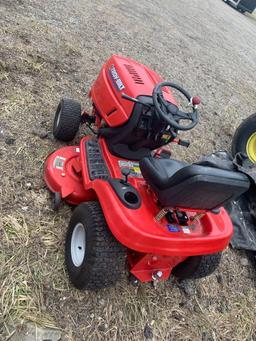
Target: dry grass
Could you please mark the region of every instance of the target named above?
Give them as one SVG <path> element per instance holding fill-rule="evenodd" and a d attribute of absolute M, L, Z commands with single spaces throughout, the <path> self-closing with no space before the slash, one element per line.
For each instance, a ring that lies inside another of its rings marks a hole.
<path fill-rule="evenodd" d="M 161 284 L 154 290 L 149 284 L 134 288 L 124 280 L 115 287 L 95 293 L 76 291 L 68 282 L 63 263 L 63 242 L 71 208 L 63 206 L 58 215 L 50 209 L 49 195 L 42 180 L 43 162 L 48 154 L 61 145 L 49 137 L 43 139 L 37 136 L 39 132 L 51 130 L 52 114 L 60 97 L 69 96 L 88 104 L 85 95 L 98 72 L 103 61 L 113 52 L 126 54 L 147 64 L 162 73 L 164 77 L 174 79 L 202 95 L 201 124 L 188 135 L 193 143 L 189 150 L 177 149 L 180 158 L 193 159 L 202 153 L 229 146 L 232 134 L 242 118 L 253 111 L 256 85 L 251 60 L 254 53 L 255 42 L 241 36 L 239 41 L 232 41 L 232 28 L 244 26 L 245 36 L 253 27 L 221 2 L 205 1 L 199 7 L 196 0 L 190 5 L 155 1 L 127 2 L 127 6 L 116 0 L 108 3 L 98 0 L 94 3 L 79 1 L 38 2 L 33 0 L 12 0 L 5 3 L 0 1 L 0 87 L 1 93 L 0 154 L 0 340 L 5 340 L 14 325 L 19 328 L 26 320 L 61 329 L 64 341 L 97 340 L 143 340 L 145 325 L 153 330 L 153 340 L 201 340 L 206 341 L 223 340 L 256 341 L 255 278 L 255 265 L 241 266 L 240 260 L 242 253 L 229 250 L 225 252 L 221 266 L 215 274 L 200 281 L 188 282 L 186 292 L 174 281 Z M 221 29 L 230 30 L 223 13 L 225 7 L 231 28 L 228 35 L 222 36 Z M 209 4 L 218 15 L 211 16 Z M 209 34 L 203 33 L 211 26 Z M 200 15 L 200 26 L 196 19 Z M 183 19 L 177 22 L 178 15 Z M 200 48 L 205 45 L 203 54 Z"/>

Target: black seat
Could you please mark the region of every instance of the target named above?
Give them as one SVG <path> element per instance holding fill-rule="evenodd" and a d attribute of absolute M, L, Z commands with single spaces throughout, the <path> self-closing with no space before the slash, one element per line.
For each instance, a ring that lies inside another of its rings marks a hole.
<path fill-rule="evenodd" d="M 155 192 L 160 202 L 163 206 L 174 207 L 210 210 L 222 206 L 227 202 L 234 199 L 249 189 L 250 181 L 246 175 L 236 171 L 226 170 L 195 164 L 190 164 L 171 159 L 155 158 L 151 157 L 144 157 L 140 162 L 140 166 L 142 174 L 145 179 Z"/>

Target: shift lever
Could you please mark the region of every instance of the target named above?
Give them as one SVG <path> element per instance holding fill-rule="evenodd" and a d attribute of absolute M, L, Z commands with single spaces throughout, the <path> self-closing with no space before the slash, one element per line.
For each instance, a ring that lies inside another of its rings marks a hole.
<path fill-rule="evenodd" d="M 126 178 L 125 179 L 121 181 L 124 183 L 128 183 L 128 176 L 130 175 L 131 171 L 129 168 L 123 168 L 121 171 L 122 175 Z"/>

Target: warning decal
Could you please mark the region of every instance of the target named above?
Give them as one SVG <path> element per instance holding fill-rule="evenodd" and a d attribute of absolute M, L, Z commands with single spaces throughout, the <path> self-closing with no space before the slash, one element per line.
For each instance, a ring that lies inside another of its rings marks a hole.
<path fill-rule="evenodd" d="M 142 175 L 140 170 L 139 163 L 137 162 L 129 161 L 119 160 L 118 163 L 120 167 L 121 170 L 126 168 L 130 170 L 131 172 L 129 176 L 132 177 L 142 178 Z"/>
<path fill-rule="evenodd" d="M 58 169 L 63 170 L 65 159 L 66 161 L 66 158 L 59 156 L 57 156 L 54 161 L 53 164 L 53 168 L 57 168 Z"/>

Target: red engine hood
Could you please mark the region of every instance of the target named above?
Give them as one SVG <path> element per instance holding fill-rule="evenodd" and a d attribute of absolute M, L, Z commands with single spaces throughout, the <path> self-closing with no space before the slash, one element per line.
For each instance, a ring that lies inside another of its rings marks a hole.
<path fill-rule="evenodd" d="M 114 89 L 118 91 L 116 82 L 115 77 L 115 69 L 123 85 L 121 88 L 122 92 L 124 92 L 130 96 L 135 97 L 135 98 L 140 95 L 146 95 L 151 96 L 153 89 L 157 83 L 164 81 L 158 74 L 144 65 L 137 62 L 131 59 L 126 58 L 118 55 L 114 55 L 106 62 L 106 67 L 108 70 L 108 78 Z M 169 91 L 167 89 L 167 98 L 171 101 L 175 101 Z"/>
<path fill-rule="evenodd" d="M 98 111 L 104 120 L 112 127 L 114 127 L 125 123 L 131 115 L 134 104 L 122 98 L 120 94 L 124 93 L 135 98 L 141 95 L 151 96 L 154 86 L 163 80 L 157 73 L 143 65 L 131 59 L 116 55 L 112 55 L 108 61 L 103 66 L 100 73 L 91 90 L 90 95 Z M 164 91 L 164 95 L 167 100 L 175 104 L 177 104 L 169 89 L 167 87 Z"/>

